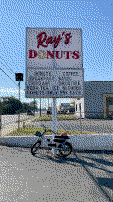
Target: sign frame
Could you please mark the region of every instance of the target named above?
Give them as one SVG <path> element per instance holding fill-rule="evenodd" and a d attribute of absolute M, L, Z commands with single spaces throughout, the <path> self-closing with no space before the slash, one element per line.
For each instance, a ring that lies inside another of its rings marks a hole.
<path fill-rule="evenodd" d="M 82 51 L 82 29 L 80 28 L 74 28 L 76 29 L 72 28 L 34 28 L 26 27 L 26 75 L 25 90 L 25 97 L 28 98 L 42 98 L 40 97 L 45 98 L 72 98 L 77 97 L 75 98 L 80 98 L 84 97 L 84 75 L 83 60 L 83 54 L 82 55 L 82 68 L 69 68 L 71 67 L 67 68 L 69 67 L 63 68 L 56 68 L 55 65 L 55 58 L 53 61 L 53 67 L 51 67 L 48 69 L 40 68 L 40 67 L 38 68 L 37 66 L 37 71 L 39 68 L 39 70 L 41 69 L 46 71 L 52 69 L 50 70 L 54 72 L 54 70 L 62 70 L 60 71 L 64 70 L 68 71 L 73 70 L 82 70 L 83 78 L 83 92 L 81 96 L 79 95 L 74 96 L 70 97 L 65 95 L 65 97 L 61 95 L 62 96 L 53 95 L 55 96 L 44 96 L 40 95 L 36 96 L 35 94 L 32 96 L 28 97 L 26 92 L 27 80 L 27 72 L 29 69 L 33 69 L 33 66 L 32 68 L 28 68 L 27 63 L 27 30 L 30 29 L 35 29 L 33 30 L 39 29 L 37 30 L 41 29 L 45 30 L 45 31 L 49 29 L 53 30 L 52 31 L 52 35 L 53 37 L 53 32 L 55 32 L 57 30 L 66 29 L 66 31 L 71 30 L 69 29 L 74 30 L 80 30 L 81 34 L 81 52 L 83 53 Z M 53 50 L 55 49 L 52 46 Z"/>

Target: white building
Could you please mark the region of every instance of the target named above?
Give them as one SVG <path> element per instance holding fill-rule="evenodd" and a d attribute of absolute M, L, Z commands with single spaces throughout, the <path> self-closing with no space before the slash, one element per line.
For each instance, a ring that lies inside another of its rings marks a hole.
<path fill-rule="evenodd" d="M 81 105 L 81 118 L 85 118 L 84 109 L 84 98 L 71 98 L 70 101 L 70 106 L 73 106 L 75 110 L 75 113 L 74 113 L 77 118 L 80 118 L 80 103 Z"/>
<path fill-rule="evenodd" d="M 94 119 L 105 119 L 112 118 L 113 120 L 113 81 L 84 81 L 84 97 L 82 98 L 70 98 L 70 108 L 79 119 L 80 115 L 80 110 L 79 105 L 81 102 L 81 112 L 82 118 Z M 59 111 L 61 106 L 61 105 L 59 105 L 58 108 Z"/>

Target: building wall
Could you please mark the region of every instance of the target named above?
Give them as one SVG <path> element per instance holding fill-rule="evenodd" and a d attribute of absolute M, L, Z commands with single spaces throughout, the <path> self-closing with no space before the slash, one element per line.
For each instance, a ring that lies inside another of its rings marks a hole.
<path fill-rule="evenodd" d="M 104 98 L 105 94 L 113 94 L 113 82 L 111 81 L 85 81 L 84 84 L 84 100 L 85 114 L 85 118 L 106 118 L 104 117 L 105 111 L 106 105 L 104 103 L 103 100 L 103 96 Z M 104 108 L 104 104 L 105 105 L 105 106 Z"/>
<path fill-rule="evenodd" d="M 57 111 L 60 111 L 60 105 L 57 106 Z"/>
<path fill-rule="evenodd" d="M 113 103 L 112 104 L 108 106 L 107 103 L 106 98 L 108 97 L 113 98 L 113 81 L 84 81 L 84 98 L 80 98 L 80 100 L 79 100 L 76 98 L 72 98 L 70 99 L 70 103 L 73 103 L 75 108 L 75 115 L 78 117 L 80 117 L 79 103 L 81 103 L 81 108 L 82 118 L 99 118 L 101 119 L 106 118 L 107 113 L 108 115 L 108 110 L 111 110 L 112 112 L 113 106 L 112 107 Z M 62 105 L 59 105 L 58 109 L 60 109 L 60 106 Z M 76 104 L 77 106 L 77 112 L 76 109 Z"/>

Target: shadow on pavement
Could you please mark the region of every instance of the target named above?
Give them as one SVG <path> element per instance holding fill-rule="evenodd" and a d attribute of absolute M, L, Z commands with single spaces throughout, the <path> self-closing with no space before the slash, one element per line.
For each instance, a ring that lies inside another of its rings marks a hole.
<path fill-rule="evenodd" d="M 87 158 L 102 164 L 110 166 L 113 166 L 113 163 L 102 159 L 92 158 L 87 157 L 83 156 L 81 157 Z"/>
<path fill-rule="evenodd" d="M 113 154 L 113 150 L 73 150 L 74 152 L 83 153 L 87 153 L 100 154 Z"/>
<path fill-rule="evenodd" d="M 98 178 L 97 176 L 96 180 L 97 179 L 99 184 L 102 186 L 109 187 L 107 188 L 113 189 L 113 179 L 107 178 Z"/>
<path fill-rule="evenodd" d="M 63 163 L 71 165 L 76 166 L 76 163 L 78 163 L 82 165 L 85 165 L 90 166 L 94 168 L 96 168 L 100 170 L 102 170 L 109 173 L 113 173 L 113 172 L 106 170 L 107 169 L 97 167 L 94 163 L 91 163 L 84 160 L 80 159 L 76 156 L 75 158 L 73 157 L 67 157 L 55 156 L 51 155 L 53 156 L 47 154 L 47 155 L 40 154 L 42 155 L 37 154 L 35 155 L 34 156 L 34 157 L 39 158 L 46 160 L 50 160 L 57 163 Z M 75 155 L 73 151 L 73 156 L 76 155 L 76 153 Z M 106 164 L 107 166 L 107 161 L 106 160 Z M 111 163 L 109 162 L 108 162 L 109 165 Z"/>

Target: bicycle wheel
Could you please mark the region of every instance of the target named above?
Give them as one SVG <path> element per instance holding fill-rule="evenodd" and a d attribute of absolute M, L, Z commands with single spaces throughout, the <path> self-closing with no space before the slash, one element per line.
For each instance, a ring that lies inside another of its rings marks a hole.
<path fill-rule="evenodd" d="M 64 147 L 61 143 L 58 147 L 60 148 L 65 150 L 62 150 L 59 149 L 59 151 L 60 155 L 64 157 L 65 157 L 71 154 L 72 150 L 72 147 L 70 143 L 66 142 L 65 145 L 65 149 L 64 148 Z"/>
<path fill-rule="evenodd" d="M 38 140 L 31 148 L 31 152 L 34 156 L 36 152 L 39 148 L 41 144 L 42 143 Z"/>

